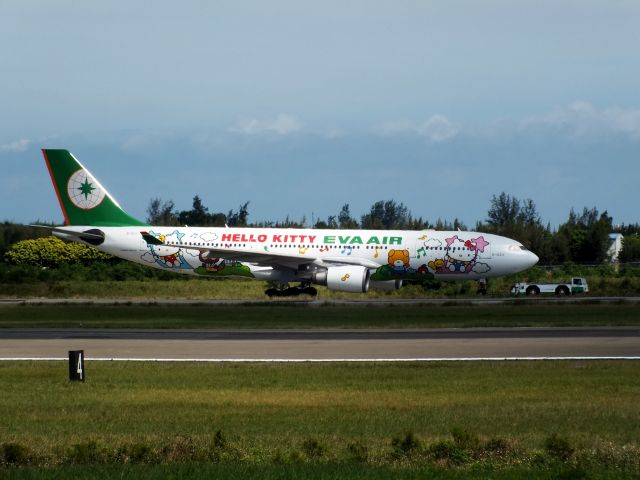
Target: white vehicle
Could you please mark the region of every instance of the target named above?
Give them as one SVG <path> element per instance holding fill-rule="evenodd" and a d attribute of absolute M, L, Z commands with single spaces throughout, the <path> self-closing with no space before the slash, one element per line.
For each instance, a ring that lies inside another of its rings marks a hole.
<path fill-rule="evenodd" d="M 527 283 L 518 283 L 513 286 L 511 291 L 515 296 L 522 294 L 530 295 L 551 294 L 559 296 L 576 295 L 574 294 L 588 293 L 588 285 L 586 279 L 581 277 L 573 277 L 570 282 L 557 284 Z"/>
<path fill-rule="evenodd" d="M 303 293 L 316 296 L 317 292 L 313 285 L 326 285 L 329 289 L 347 292 L 367 292 L 369 288 L 399 289 L 406 280 L 420 281 L 429 278 L 447 280 L 477 280 L 485 285 L 488 278 L 520 272 L 536 264 L 539 258 L 515 240 L 481 232 L 448 231 L 353 230 L 163 226 L 150 226 L 128 215 L 98 181 L 66 150 L 44 149 L 44 155 L 65 220 L 65 226 L 51 228 L 53 235 L 68 240 L 91 245 L 98 249 L 126 260 L 178 273 L 211 277 L 237 276 L 267 281 L 275 286 L 264 292 L 270 296 L 288 296 Z M 289 287 L 289 282 L 300 282 L 300 287 Z"/>

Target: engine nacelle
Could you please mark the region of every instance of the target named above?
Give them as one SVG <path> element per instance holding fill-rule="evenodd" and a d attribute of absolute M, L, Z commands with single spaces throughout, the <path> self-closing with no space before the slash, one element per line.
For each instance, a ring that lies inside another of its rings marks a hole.
<path fill-rule="evenodd" d="M 326 272 L 326 284 L 328 288 L 332 290 L 359 293 L 367 292 L 369 288 L 370 278 L 370 273 L 368 268 L 360 266 L 337 266 L 335 267 L 329 267 Z"/>
<path fill-rule="evenodd" d="M 403 284 L 403 280 L 395 279 L 397 280 L 379 281 L 370 281 L 370 288 L 379 290 L 392 291 L 399 290 Z"/>

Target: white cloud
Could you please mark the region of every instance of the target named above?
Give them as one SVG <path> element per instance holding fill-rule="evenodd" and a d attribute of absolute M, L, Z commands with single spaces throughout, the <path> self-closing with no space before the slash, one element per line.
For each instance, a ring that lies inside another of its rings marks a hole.
<path fill-rule="evenodd" d="M 24 152 L 33 141 L 23 138 L 6 144 L 0 145 L 0 152 L 8 152 L 19 153 Z"/>
<path fill-rule="evenodd" d="M 439 142 L 447 140 L 455 136 L 459 131 L 458 127 L 448 120 L 448 118 L 442 115 L 435 115 L 431 117 L 424 123 L 418 127 L 418 133 L 423 136 L 434 142 Z"/>
<path fill-rule="evenodd" d="M 128 153 L 135 153 L 146 152 L 162 148 L 169 143 L 176 140 L 176 135 L 168 131 L 147 131 L 143 130 L 129 134 L 124 140 L 121 145 L 122 150 Z"/>
<path fill-rule="evenodd" d="M 274 133 L 280 135 L 288 135 L 302 130 L 304 124 L 295 116 L 290 114 L 280 113 L 275 119 L 269 120 L 261 120 L 254 118 L 240 118 L 234 127 L 230 127 L 230 131 L 247 135 L 256 135 L 268 133 Z"/>
<path fill-rule="evenodd" d="M 577 101 L 567 106 L 560 107 L 545 115 L 530 117 L 520 123 L 520 130 L 551 129 L 556 130 L 572 137 L 595 137 L 612 134 L 623 134 L 635 139 L 640 139 L 640 109 L 624 109 L 617 106 L 599 110 L 591 102 Z"/>
<path fill-rule="evenodd" d="M 606 119 L 610 126 L 616 131 L 627 134 L 636 139 L 640 139 L 640 109 L 624 109 L 617 107 L 612 107 L 603 112 Z"/>
<path fill-rule="evenodd" d="M 432 116 L 426 121 L 422 123 L 415 123 L 404 120 L 387 122 L 377 129 L 384 135 L 411 134 L 423 137 L 434 143 L 442 142 L 450 139 L 454 137 L 459 133 L 460 129 L 457 125 L 452 122 L 444 115 L 437 114 Z"/>

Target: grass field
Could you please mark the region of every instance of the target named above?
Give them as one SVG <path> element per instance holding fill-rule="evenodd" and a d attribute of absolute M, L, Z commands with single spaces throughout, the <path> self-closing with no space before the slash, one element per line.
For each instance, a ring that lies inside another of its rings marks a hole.
<path fill-rule="evenodd" d="M 87 384 L 68 383 L 66 362 L 0 363 L 0 478 L 29 479 L 121 478 L 354 479 L 468 479 L 605 479 L 640 478 L 640 378 L 636 362 L 570 362 L 351 364 L 205 364 L 87 363 Z M 378 306 L 259 304 L 217 305 L 81 305 L 0 305 L 0 328 L 51 327 L 140 328 L 417 328 L 499 326 L 640 325 L 640 310 L 636 304 L 516 304 L 459 306 L 412 305 Z"/>
<path fill-rule="evenodd" d="M 0 328 L 48 327 L 141 328 L 218 328 L 222 329 L 255 328 L 265 329 L 286 328 L 403 328 L 548 326 L 640 325 L 640 309 L 637 304 L 609 304 L 587 303 L 534 304 L 517 302 L 513 304 L 456 306 L 438 305 L 396 305 L 368 306 L 323 304 L 317 305 L 294 304 L 182 305 L 135 304 L 113 305 L 68 304 L 54 305 L 0 305 Z"/>
<path fill-rule="evenodd" d="M 452 480 L 581 480 L 614 480 L 638 478 L 633 472 L 622 472 L 618 469 L 598 468 L 585 469 L 566 465 L 547 466 L 543 468 L 514 467 L 497 469 L 490 467 L 454 469 L 430 466 L 414 467 L 376 467 L 348 463 L 330 464 L 251 465 L 243 464 L 230 465 L 206 463 L 188 463 L 168 465 L 119 465 L 97 466 L 66 466 L 53 469 L 27 468 L 8 470 L 0 477 L 15 480 L 66 479 L 103 480 L 189 479 L 274 480 L 303 479 L 308 480 L 334 480 L 339 479 L 362 480 L 422 480 L 429 479 Z"/>
<path fill-rule="evenodd" d="M 220 299 L 267 300 L 264 291 L 267 286 L 266 282 L 243 279 L 212 279 L 194 278 L 186 279 L 176 274 L 173 280 L 150 279 L 144 280 L 124 280 L 120 281 L 103 279 L 99 281 L 73 278 L 71 274 L 68 280 L 42 281 L 25 279 L 16 273 L 14 281 L 4 280 L 0 285 L 0 297 L 11 298 L 31 298 L 35 297 L 58 298 L 116 298 L 147 299 Z M 573 276 L 587 276 L 591 296 L 640 296 L 640 269 L 629 269 L 625 275 L 617 275 L 611 268 L 604 271 L 592 269 L 586 271 L 566 269 L 551 272 L 540 268 L 533 268 L 519 275 L 491 279 L 488 286 L 490 296 L 506 297 L 510 295 L 511 286 L 516 282 L 529 279 L 541 282 L 557 282 L 566 281 Z M 420 285 L 408 285 L 397 291 L 370 290 L 366 295 L 332 291 L 324 287 L 318 287 L 319 299 L 348 299 L 353 300 L 379 298 L 455 298 L 476 297 L 477 282 L 468 281 L 434 283 L 426 288 Z"/>
<path fill-rule="evenodd" d="M 98 478 L 153 478 L 153 474 L 183 478 L 216 473 L 235 478 L 424 478 L 425 472 L 444 478 L 552 478 L 564 472 L 582 478 L 632 478 L 640 472 L 640 379 L 635 362 L 534 362 L 458 364 L 205 364 L 87 363 L 87 384 L 69 384 L 66 363 L 0 363 L 0 442 L 4 451 L 4 464 L 50 465 L 54 470 L 3 468 L 0 474 L 15 478 L 39 478 L 56 473 L 65 478 L 94 475 Z M 124 466 L 149 463 L 161 466 Z M 113 463 L 121 467 L 100 467 Z"/>

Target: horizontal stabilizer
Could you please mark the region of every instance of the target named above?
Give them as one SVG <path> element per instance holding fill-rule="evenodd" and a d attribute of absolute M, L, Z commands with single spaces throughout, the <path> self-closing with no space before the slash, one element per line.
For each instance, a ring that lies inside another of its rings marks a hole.
<path fill-rule="evenodd" d="M 103 239 L 104 235 L 97 233 L 93 233 L 89 231 L 77 231 L 59 227 L 39 225 L 28 225 L 29 227 L 40 228 L 49 230 L 53 234 L 60 234 L 66 236 L 81 238 L 87 238 Z"/>

